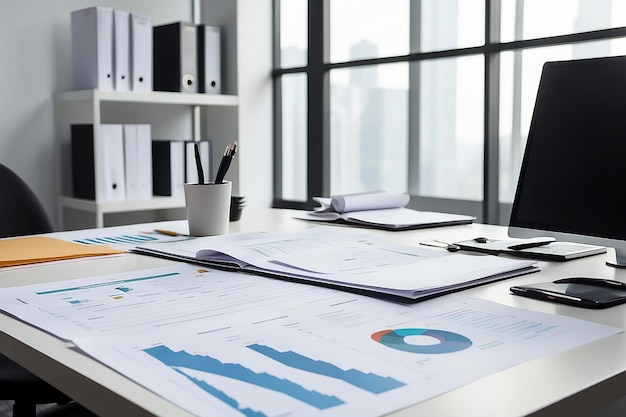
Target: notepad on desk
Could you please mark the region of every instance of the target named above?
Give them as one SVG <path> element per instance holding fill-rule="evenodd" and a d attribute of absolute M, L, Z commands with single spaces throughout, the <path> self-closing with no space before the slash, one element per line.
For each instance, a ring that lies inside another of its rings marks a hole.
<path fill-rule="evenodd" d="M 462 224 L 471 224 L 476 218 L 472 216 L 426 211 L 418 211 L 404 207 L 409 203 L 410 195 L 403 193 L 368 192 L 362 193 L 338 195 L 330 198 L 317 197 L 313 199 L 321 205 L 313 211 L 301 213 L 293 217 L 305 220 L 335 223 L 346 223 L 351 225 L 391 230 L 408 230 Z"/>
<path fill-rule="evenodd" d="M 294 232 L 229 234 L 174 242 L 139 245 L 131 251 L 140 253 L 251 273 L 276 278 L 281 278 L 369 293 L 373 295 L 388 295 L 415 301 L 539 270 L 534 262 L 527 260 L 514 260 L 490 256 L 458 254 L 389 242 L 371 234 L 320 227 Z"/>
<path fill-rule="evenodd" d="M 462 250 L 479 252 L 494 255 L 505 254 L 517 257 L 551 261 L 566 261 L 599 254 L 606 253 L 607 249 L 604 247 L 579 243 L 555 241 L 544 245 L 519 249 L 512 248 L 516 244 L 524 243 L 524 239 L 499 240 L 485 239 L 485 241 L 467 240 L 466 241 L 454 242 Z"/>
<path fill-rule="evenodd" d="M 63 260 L 87 257 L 124 253 L 126 251 L 111 248 L 107 245 L 88 245 L 65 241 L 64 240 L 43 236 L 27 236 L 0 240 L 0 267 L 18 266 L 50 261 Z"/>

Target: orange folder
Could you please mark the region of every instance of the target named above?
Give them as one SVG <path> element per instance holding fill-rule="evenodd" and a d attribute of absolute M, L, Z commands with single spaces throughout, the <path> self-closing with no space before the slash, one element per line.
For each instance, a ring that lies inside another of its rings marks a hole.
<path fill-rule="evenodd" d="M 59 260 L 124 253 L 126 251 L 114 249 L 106 245 L 89 245 L 66 241 L 54 238 L 42 236 L 27 236 L 0 240 L 0 267 L 14 266 Z"/>

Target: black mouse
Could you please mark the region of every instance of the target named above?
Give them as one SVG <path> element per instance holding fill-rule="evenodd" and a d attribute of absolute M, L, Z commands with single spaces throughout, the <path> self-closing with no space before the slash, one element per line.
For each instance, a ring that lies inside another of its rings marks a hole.
<path fill-rule="evenodd" d="M 488 238 L 484 237 L 477 237 L 473 239 L 473 240 L 478 243 L 487 243 L 491 241 Z"/>

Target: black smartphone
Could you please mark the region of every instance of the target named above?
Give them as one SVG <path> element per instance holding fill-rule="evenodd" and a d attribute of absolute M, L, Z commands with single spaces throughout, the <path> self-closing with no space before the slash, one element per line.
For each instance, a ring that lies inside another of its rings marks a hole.
<path fill-rule="evenodd" d="M 509 289 L 514 294 L 531 298 L 570 305 L 580 307 L 596 309 L 605 308 L 624 303 L 626 303 L 626 287 L 607 286 L 606 280 L 596 279 L 587 279 L 582 283 L 558 282 L 563 280 L 525 285 L 514 286 Z"/>

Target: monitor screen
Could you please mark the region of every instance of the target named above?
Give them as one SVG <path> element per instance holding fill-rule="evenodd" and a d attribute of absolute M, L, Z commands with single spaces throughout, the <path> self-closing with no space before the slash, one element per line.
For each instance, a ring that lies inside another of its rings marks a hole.
<path fill-rule="evenodd" d="M 590 243 L 615 248 L 626 255 L 626 211 L 623 204 L 626 181 L 626 56 L 545 63 L 542 73 L 509 224 L 509 235 L 513 237 L 553 236 L 560 240 Z"/>

